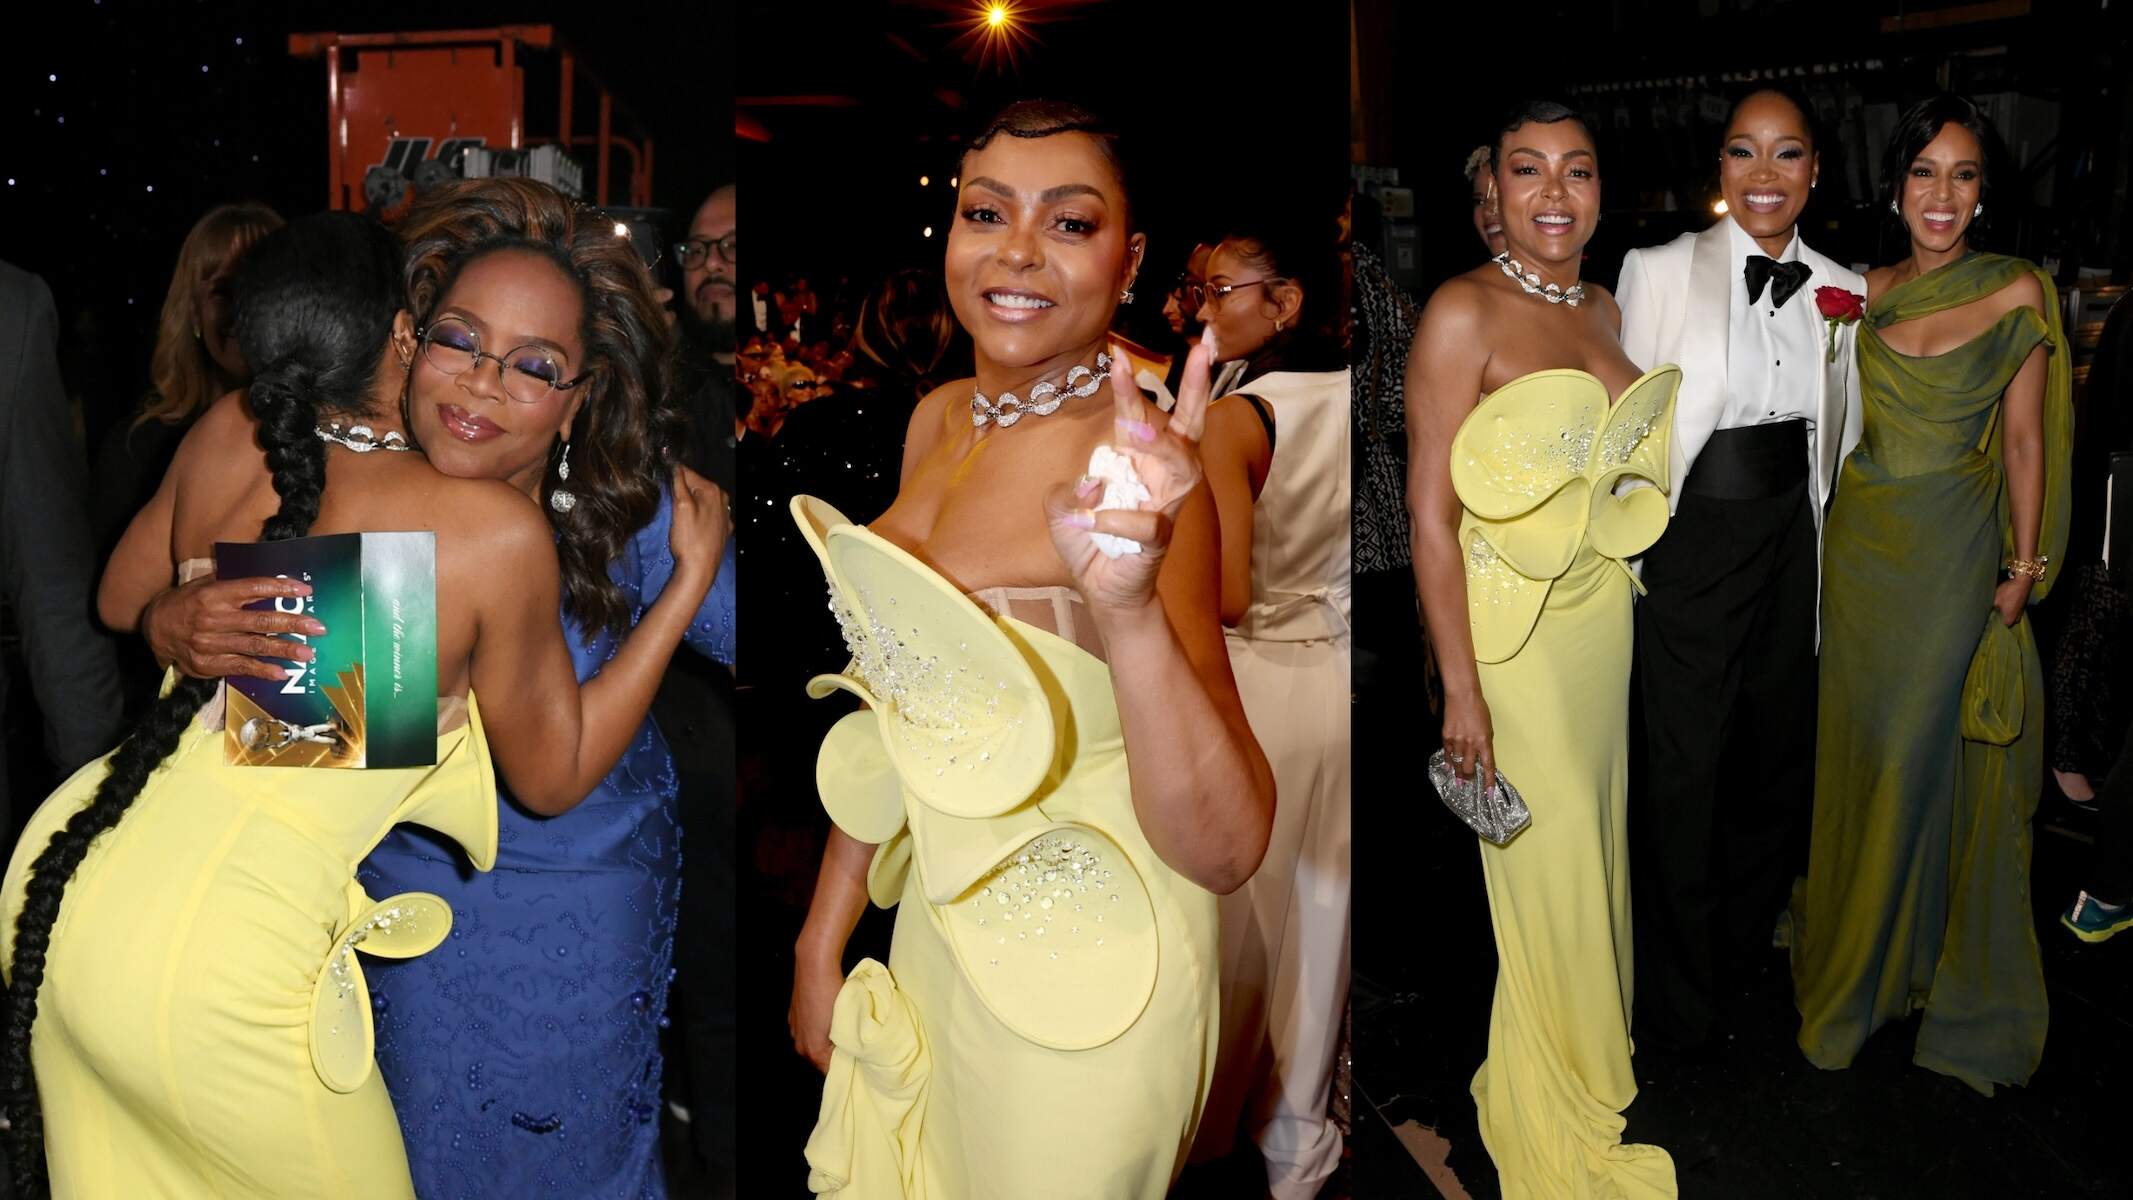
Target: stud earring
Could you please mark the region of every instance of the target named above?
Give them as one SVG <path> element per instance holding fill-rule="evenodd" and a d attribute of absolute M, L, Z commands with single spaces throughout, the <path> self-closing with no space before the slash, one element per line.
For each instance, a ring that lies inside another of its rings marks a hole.
<path fill-rule="evenodd" d="M 577 501 L 575 495 L 564 487 L 559 486 L 551 492 L 549 499 L 550 507 L 559 514 L 567 514 L 573 509 Z M 557 469 L 557 479 L 562 482 L 567 482 L 570 474 L 568 462 L 570 445 L 566 440 L 563 445 L 563 453 Z"/>

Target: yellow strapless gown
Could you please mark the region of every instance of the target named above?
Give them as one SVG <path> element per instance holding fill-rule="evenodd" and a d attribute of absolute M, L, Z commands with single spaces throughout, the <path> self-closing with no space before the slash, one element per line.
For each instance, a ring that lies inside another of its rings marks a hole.
<path fill-rule="evenodd" d="M 810 692 L 851 691 L 870 706 L 845 717 L 825 739 L 817 765 L 822 802 L 841 829 L 878 847 L 868 878 L 873 903 L 899 907 L 889 965 L 862 960 L 838 994 L 831 1027 L 833 1053 L 817 1125 L 807 1147 L 810 1189 L 852 1200 L 1155 1200 L 1166 1193 L 1192 1140 L 1214 1063 L 1218 1025 L 1216 898 L 1175 873 L 1149 848 L 1133 810 L 1121 729 L 1106 664 L 1073 642 L 1016 619 L 990 616 L 916 559 L 809 497 L 795 498 L 794 514 L 822 558 L 855 661 L 846 674 L 815 679 Z"/>
<path fill-rule="evenodd" d="M 51 941 L 31 1047 L 55 1197 L 363 1197 L 413 1197 L 399 1126 L 372 1059 L 370 998 L 354 951 L 404 958 L 434 949 L 450 930 L 451 910 L 436 896 L 412 892 L 372 902 L 354 881 L 356 865 L 396 822 L 418 822 L 453 837 L 481 870 L 492 864 L 498 835 L 494 779 L 477 709 L 469 697 L 466 724 L 439 736 L 436 766 L 383 771 L 225 766 L 216 703 L 197 719 L 118 825 L 95 840 L 67 889 Z M 9 962 L 30 864 L 69 817 L 89 803 L 108 770 L 102 758 L 79 770 L 33 814 L 8 868 L 0 901 L 0 962 Z"/>
<path fill-rule="evenodd" d="M 1481 1131 L 1508 1200 L 1675 1197 L 1673 1161 L 1657 1146 L 1622 1144 L 1623 1111 L 1636 1095 L 1629 1037 L 1632 975 L 1625 779 L 1634 579 L 1623 562 L 1654 543 L 1667 522 L 1667 454 L 1679 369 L 1665 365 L 1642 376 L 1612 408 L 1601 381 L 1581 371 L 1552 370 L 1521 377 L 1484 399 L 1464 422 L 1450 447 L 1452 482 L 1465 510 L 1460 528 L 1479 681 L 1493 721 L 1495 764 L 1528 801 L 1533 823 L 1504 847 L 1479 841 L 1499 962 L 1486 1060 L 1472 1081 Z M 1614 494 L 1625 479 L 1657 485 Z"/>

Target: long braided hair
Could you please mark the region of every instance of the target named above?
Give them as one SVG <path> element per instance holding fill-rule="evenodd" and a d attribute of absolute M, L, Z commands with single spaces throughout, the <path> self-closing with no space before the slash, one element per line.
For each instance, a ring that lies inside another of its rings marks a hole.
<path fill-rule="evenodd" d="M 248 396 L 280 507 L 264 524 L 261 541 L 304 537 L 317 515 L 325 480 L 325 446 L 313 432 L 322 411 L 360 416 L 367 408 L 400 302 L 397 243 L 390 233 L 371 219 L 342 212 L 300 219 L 264 237 L 249 250 L 239 270 L 237 336 L 246 360 L 256 368 Z M 31 1034 L 53 929 L 68 883 L 98 836 L 117 825 L 215 691 L 217 681 L 181 677 L 109 757 L 107 775 L 88 804 L 75 813 L 33 861 L 16 930 L 8 1004 L 10 1021 L 0 1061 L 15 1196 L 45 1195 L 42 1117 L 30 1057 Z"/>

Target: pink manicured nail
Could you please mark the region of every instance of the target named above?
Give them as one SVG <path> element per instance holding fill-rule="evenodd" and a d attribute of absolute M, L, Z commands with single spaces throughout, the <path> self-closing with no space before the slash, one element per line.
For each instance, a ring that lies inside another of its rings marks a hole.
<path fill-rule="evenodd" d="M 1077 496 L 1090 497 L 1099 493 L 1102 485 L 1100 480 L 1090 476 L 1084 476 L 1077 484 L 1075 490 Z"/>
<path fill-rule="evenodd" d="M 1069 527 L 1086 530 L 1092 530 L 1095 523 L 1095 517 L 1092 511 L 1081 510 L 1067 514 L 1063 519 L 1063 523 Z"/>
<path fill-rule="evenodd" d="M 316 620 L 307 620 L 304 624 L 305 631 L 312 636 L 322 636 L 327 632 L 325 627 Z"/>

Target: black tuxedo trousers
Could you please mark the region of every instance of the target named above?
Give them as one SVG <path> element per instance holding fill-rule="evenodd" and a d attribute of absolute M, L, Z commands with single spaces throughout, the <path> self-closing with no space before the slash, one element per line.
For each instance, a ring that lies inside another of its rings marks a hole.
<path fill-rule="evenodd" d="M 1723 500 L 1686 488 L 1668 530 L 1645 555 L 1641 577 L 1648 591 L 1635 608 L 1637 698 L 1632 738 L 1631 868 L 1636 942 L 1634 1017 L 1639 1041 L 1686 1049 L 1706 1043 L 1723 1026 L 1722 999 L 1743 970 L 1783 961 L 1772 949 L 1774 927 L 1804 866 L 1815 771 L 1817 550 L 1811 483 L 1804 479 L 1777 496 Z"/>

